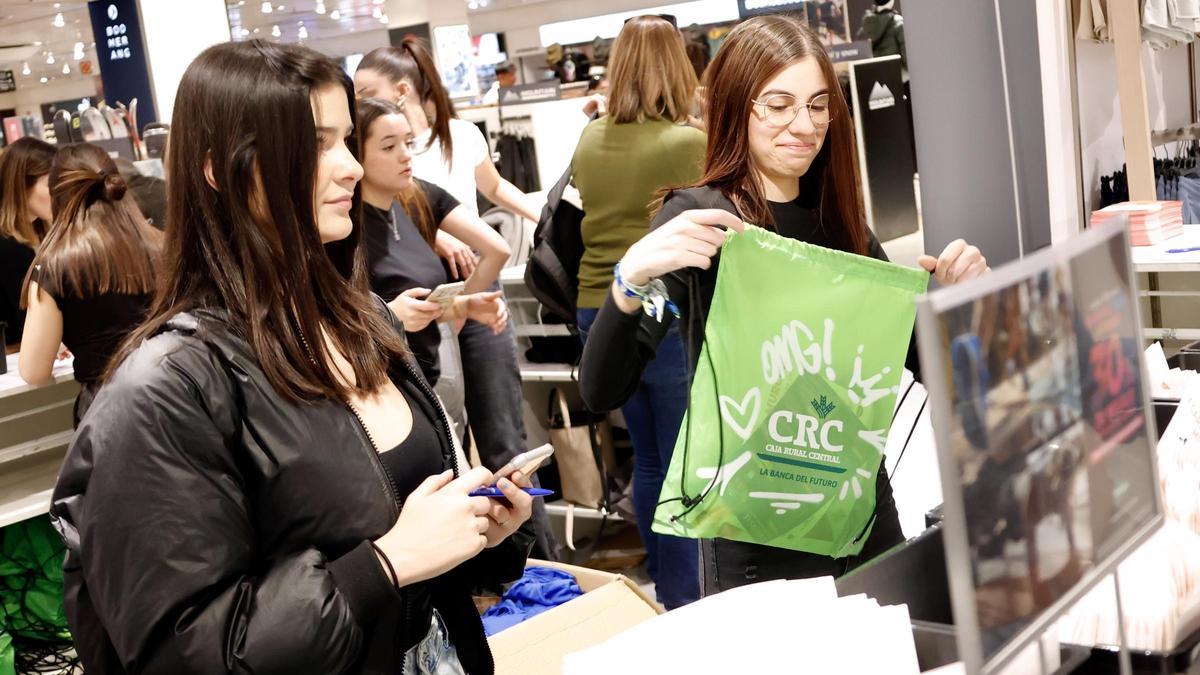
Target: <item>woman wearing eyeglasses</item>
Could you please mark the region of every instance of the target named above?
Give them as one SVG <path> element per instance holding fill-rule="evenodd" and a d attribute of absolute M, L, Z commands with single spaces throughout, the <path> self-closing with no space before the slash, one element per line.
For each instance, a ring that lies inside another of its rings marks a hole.
<path fill-rule="evenodd" d="M 647 234 L 624 254 L 590 333 L 581 365 L 581 395 L 593 410 L 608 410 L 620 406 L 636 392 L 639 377 L 674 324 L 672 311 L 660 311 L 663 320 L 646 315 L 639 294 L 653 296 L 656 283 L 662 281 L 666 297 L 681 311 L 679 329 L 692 368 L 696 364 L 715 287 L 720 246 L 725 242 L 725 228 L 741 232 L 743 220 L 773 230 L 782 236 L 830 248 L 887 260 L 883 249 L 865 224 L 851 120 L 829 57 L 812 30 L 790 17 L 770 16 L 750 20 L 733 29 L 706 73 L 708 139 L 703 176 L 691 186 L 668 193 Z M 700 568 L 704 595 L 767 579 L 839 575 L 904 540 L 886 476 L 878 481 L 876 523 L 859 557 L 842 559 L 722 539 L 702 540 Z M 918 263 L 945 285 L 976 276 L 989 269 L 978 249 L 960 240 L 949 245 L 939 257 L 922 256 Z M 760 292 L 807 293 L 816 289 L 764 288 Z M 907 367 L 917 373 L 916 351 L 910 348 Z"/>

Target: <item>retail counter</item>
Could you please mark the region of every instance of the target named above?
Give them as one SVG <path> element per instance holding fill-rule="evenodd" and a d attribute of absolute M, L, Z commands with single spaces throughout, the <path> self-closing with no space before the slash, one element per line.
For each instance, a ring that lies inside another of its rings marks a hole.
<path fill-rule="evenodd" d="M 72 416 L 74 401 L 80 387 L 73 379 L 72 361 L 67 360 L 56 363 L 51 384 L 39 388 L 26 384 L 17 373 L 17 354 L 7 356 L 8 373 L 0 375 L 0 528 L 47 512 L 52 489 L 72 434 Z"/>

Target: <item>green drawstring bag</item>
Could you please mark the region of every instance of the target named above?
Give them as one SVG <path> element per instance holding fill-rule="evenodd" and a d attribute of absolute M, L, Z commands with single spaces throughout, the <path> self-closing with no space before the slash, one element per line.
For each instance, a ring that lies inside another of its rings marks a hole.
<path fill-rule="evenodd" d="M 71 637 L 68 626 L 63 601 L 63 563 L 65 547 L 61 538 L 50 523 L 49 517 L 43 516 L 0 528 L 0 631 L 6 631 L 18 637 L 46 641 L 69 641 Z"/>
<path fill-rule="evenodd" d="M 12 639 L 10 635 L 0 629 L 0 675 L 15 675 L 15 652 L 12 643 Z"/>
<path fill-rule="evenodd" d="M 927 288 L 928 273 L 789 239 L 749 225 L 743 234 L 732 234 L 722 250 L 714 296 L 691 389 L 689 407 L 680 430 L 653 524 L 654 532 L 692 538 L 718 537 L 841 558 L 859 553 L 874 521 L 875 489 L 915 319 L 915 297 Z"/>

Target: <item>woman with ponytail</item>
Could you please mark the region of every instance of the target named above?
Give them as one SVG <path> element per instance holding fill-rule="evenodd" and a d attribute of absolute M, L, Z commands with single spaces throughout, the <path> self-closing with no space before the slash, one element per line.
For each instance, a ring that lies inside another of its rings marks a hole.
<path fill-rule="evenodd" d="M 425 42 L 409 36 L 398 46 L 377 48 L 364 56 L 354 75 L 356 94 L 360 97 L 384 98 L 397 103 L 406 102 L 405 111 L 415 134 L 414 175 L 442 187 L 477 215 L 476 190 L 493 203 L 532 221 L 538 221 L 542 206 L 500 175 L 493 163 L 486 139 L 473 123 L 459 119 Z"/>
<path fill-rule="evenodd" d="M 407 37 L 399 47 L 378 48 L 365 55 L 354 74 L 355 94 L 361 98 L 381 98 L 401 105 L 412 131 L 412 176 L 448 191 L 470 217 L 478 217 L 477 191 L 494 203 L 535 222 L 542 208 L 509 182 L 500 177 L 493 163 L 486 139 L 474 124 L 458 118 L 424 41 Z M 437 390 L 466 440 L 465 426 L 469 426 L 483 464 L 495 470 L 528 447 L 521 406 L 522 394 L 515 335 L 511 325 L 498 334 L 479 321 L 469 320 L 454 325 L 442 324 L 439 357 L 441 376 Z M 470 247 L 439 229 L 434 238 L 434 250 L 449 263 L 451 278 L 469 279 L 477 260 Z M 553 542 L 541 537 L 536 554 L 557 557 Z M 534 516 L 538 533 L 548 533 L 548 526 L 539 511 Z M 489 290 L 501 290 L 495 282 Z"/>
<path fill-rule="evenodd" d="M 50 169 L 50 194 L 54 220 L 25 279 L 22 300 L 27 312 L 19 361 L 20 376 L 31 384 L 48 383 L 61 342 L 75 355 L 74 373 L 83 388 L 76 402 L 75 419 L 77 423 L 93 397 L 98 380 L 121 341 L 141 322 L 151 299 L 157 260 L 163 235 L 145 221 L 112 159 L 98 146 L 77 143 L 58 150 Z"/>

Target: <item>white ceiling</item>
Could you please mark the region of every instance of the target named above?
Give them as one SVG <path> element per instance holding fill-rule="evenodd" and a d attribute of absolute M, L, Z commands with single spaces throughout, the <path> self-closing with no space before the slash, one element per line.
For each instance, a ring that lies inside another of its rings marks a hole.
<path fill-rule="evenodd" d="M 56 2 L 49 0 L 0 0 L 0 70 L 14 70 L 18 89 L 39 85 L 40 79 L 46 76 L 48 83 L 58 83 L 83 77 L 79 71 L 79 61 L 73 58 L 73 49 L 76 42 L 84 42 L 84 59 L 91 62 L 93 76 L 99 74 L 95 53 L 91 25 L 86 1 Z M 54 27 L 53 22 L 59 12 L 63 15 L 63 27 Z M 65 63 L 72 71 L 65 76 L 62 71 Z M 29 76 L 22 72 L 27 63 L 30 70 Z M 55 62 L 48 65 L 47 60 L 52 53 Z"/>
<path fill-rule="evenodd" d="M 288 43 L 303 42 L 299 32 L 302 25 L 305 29 L 309 41 L 387 28 L 387 3 L 383 0 L 281 0 L 270 2 L 272 12 L 263 13 L 263 0 L 226 0 L 234 40 L 243 40 L 252 38 L 273 39 Z M 279 27 L 279 36 L 274 36 L 273 29 Z M 453 2 L 462 0 L 435 0 L 442 2 Z M 326 11 L 320 14 L 317 10 L 322 8 Z M 338 18 L 333 19 L 336 10 Z"/>

